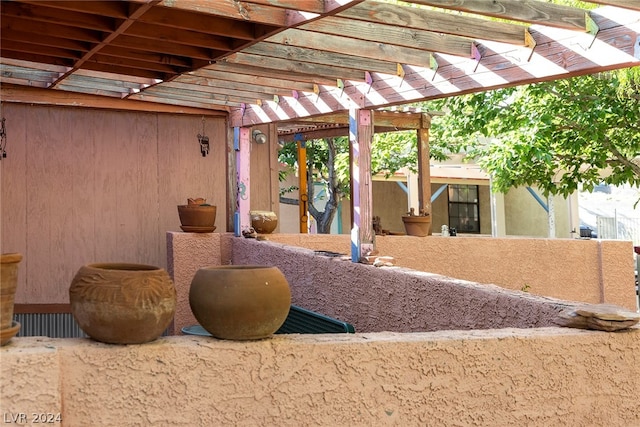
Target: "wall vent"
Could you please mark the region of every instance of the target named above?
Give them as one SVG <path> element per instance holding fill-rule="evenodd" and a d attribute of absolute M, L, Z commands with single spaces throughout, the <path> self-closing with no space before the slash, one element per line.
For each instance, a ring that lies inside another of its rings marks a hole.
<path fill-rule="evenodd" d="M 52 338 L 69 338 L 88 337 L 77 324 L 71 313 L 16 313 L 14 319 L 21 324 L 20 332 L 16 335 L 19 337 L 34 336 L 46 336 Z"/>

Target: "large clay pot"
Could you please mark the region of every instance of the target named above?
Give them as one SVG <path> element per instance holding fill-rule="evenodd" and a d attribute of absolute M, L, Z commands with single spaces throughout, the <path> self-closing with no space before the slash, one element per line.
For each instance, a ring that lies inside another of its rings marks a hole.
<path fill-rule="evenodd" d="M 402 217 L 405 228 L 407 235 L 422 237 L 427 236 L 431 234 L 431 216 L 426 216 L 406 215 Z"/>
<path fill-rule="evenodd" d="M 186 205 L 178 205 L 178 211 L 181 224 L 181 229 L 186 232 L 213 232 L 215 229 L 215 222 L 217 210 L 216 206 L 203 204 L 204 205 L 191 204 Z"/>
<path fill-rule="evenodd" d="M 277 216 L 274 212 L 270 211 L 250 211 L 251 224 L 257 233 L 266 234 L 270 234 L 276 229 L 278 222 Z"/>
<path fill-rule="evenodd" d="M 22 259 L 22 255 L 18 253 L 7 253 L 0 256 L 0 344 L 4 345 L 14 336 L 18 333 L 20 327 L 19 323 L 13 321 L 15 295 L 17 287 L 18 269 L 18 265 Z"/>
<path fill-rule="evenodd" d="M 291 303 L 290 286 L 282 273 L 277 267 L 236 265 L 232 266 L 208 267 L 199 269 L 191 282 L 189 300 L 192 311 L 201 326 L 213 336 L 220 339 L 241 340 L 259 339 L 268 337 L 277 331 L 285 321 L 288 315 Z"/>
<path fill-rule="evenodd" d="M 176 290 L 167 272 L 163 269 L 151 265 L 119 263 L 98 263 L 81 267 L 72 281 L 69 292 L 72 314 L 83 331 L 97 341 L 116 344 L 138 344 L 154 340 L 162 334 L 171 323 L 176 309 Z"/>

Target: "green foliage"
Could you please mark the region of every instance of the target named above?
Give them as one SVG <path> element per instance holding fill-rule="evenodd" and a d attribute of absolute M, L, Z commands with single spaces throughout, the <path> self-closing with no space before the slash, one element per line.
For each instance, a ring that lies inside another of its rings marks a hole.
<path fill-rule="evenodd" d="M 415 131 L 400 131 L 381 134 L 375 134 L 372 142 L 371 153 L 372 151 L 371 165 L 373 174 L 382 173 L 389 177 L 402 168 L 406 167 L 415 172 L 417 167 L 417 137 Z M 325 140 L 309 140 L 307 144 L 307 159 L 314 171 L 314 181 L 319 182 L 329 182 L 329 173 L 327 144 Z M 342 196 L 349 196 L 349 142 L 347 137 L 334 138 L 336 146 L 335 172 L 339 190 Z M 288 143 L 280 150 L 279 157 L 280 161 L 292 167 L 297 167 L 297 151 L 295 143 Z M 445 159 L 447 155 L 437 148 L 431 151 L 432 158 Z M 280 180 L 285 177 L 281 173 Z"/>
<path fill-rule="evenodd" d="M 537 185 L 546 194 L 570 194 L 581 184 L 588 190 L 603 182 L 616 185 L 627 183 L 640 186 L 640 166 L 637 161 L 640 151 L 640 109 L 638 93 L 638 69 L 627 70 L 503 89 L 451 98 L 432 103 L 449 113 L 432 122 L 432 144 L 447 144 L 467 153 L 486 171 L 492 175 L 495 189 L 504 192 L 515 186 Z"/>

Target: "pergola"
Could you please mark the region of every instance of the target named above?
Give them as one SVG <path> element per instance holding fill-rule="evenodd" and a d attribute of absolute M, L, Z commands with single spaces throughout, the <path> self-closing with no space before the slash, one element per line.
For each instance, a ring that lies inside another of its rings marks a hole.
<path fill-rule="evenodd" d="M 237 157 L 237 186 L 249 188 L 248 151 L 253 126 L 275 122 L 284 134 L 296 128 L 309 134 L 347 128 L 352 146 L 354 234 L 352 244 L 354 260 L 372 248 L 370 142 L 376 127 L 417 129 L 419 138 L 420 208 L 430 213 L 428 136 L 429 116 L 426 112 L 403 115 L 379 110 L 386 107 L 492 89 L 640 65 L 640 0 L 604 0 L 590 1 L 604 6 L 589 10 L 532 0 L 409 0 L 402 2 L 378 0 L 176 0 L 76 1 L 19 0 L 1 2 L 0 66 L 4 101 L 220 115 L 228 113 Z M 248 201 L 237 199 L 236 234 L 248 225 Z"/>

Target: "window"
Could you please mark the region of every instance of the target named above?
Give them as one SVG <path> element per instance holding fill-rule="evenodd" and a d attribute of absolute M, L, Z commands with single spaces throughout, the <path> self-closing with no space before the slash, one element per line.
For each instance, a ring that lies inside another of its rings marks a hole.
<path fill-rule="evenodd" d="M 448 187 L 449 209 L 449 227 L 454 228 L 460 233 L 480 233 L 479 206 L 478 185 L 452 185 L 451 183 Z"/>

